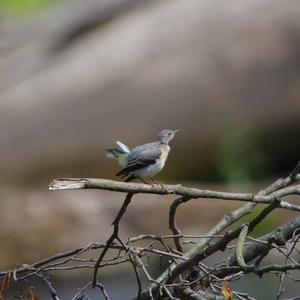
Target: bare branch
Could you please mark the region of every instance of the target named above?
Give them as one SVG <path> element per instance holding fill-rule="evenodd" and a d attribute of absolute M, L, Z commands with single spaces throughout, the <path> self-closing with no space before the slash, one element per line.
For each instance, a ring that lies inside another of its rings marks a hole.
<path fill-rule="evenodd" d="M 207 293 L 202 291 L 195 291 L 190 288 L 186 288 L 181 291 L 182 299 L 191 300 L 226 300 L 227 298 L 223 296 L 216 296 L 212 294 Z"/>
<path fill-rule="evenodd" d="M 242 229 L 239 236 L 238 241 L 236 248 L 236 255 L 237 261 L 242 270 L 245 270 L 249 268 L 249 267 L 245 262 L 243 256 L 243 251 L 244 245 L 248 232 L 248 224 L 245 224 Z"/>
<path fill-rule="evenodd" d="M 185 187 L 181 185 L 151 185 L 135 183 L 127 183 L 101 179 L 72 179 L 54 180 L 48 188 L 52 190 L 68 189 L 72 188 L 79 189 L 91 188 L 122 192 L 127 194 L 123 203 L 112 223 L 113 231 L 105 244 L 91 243 L 86 246 L 52 256 L 29 265 L 22 265 L 13 270 L 0 272 L 0 278 L 5 276 L 3 283 L 8 280 L 8 273 L 16 281 L 24 280 L 29 281 L 32 276 L 39 276 L 47 286 L 53 299 L 59 300 L 55 290 L 48 278 L 44 276 L 44 272 L 94 268 L 93 279 L 76 294 L 73 299 L 81 299 L 88 297 L 87 292 L 88 287 L 98 287 L 105 299 L 109 299 L 104 287 L 97 279 L 98 269 L 105 267 L 130 262 L 135 273 L 138 285 L 137 300 L 168 299 L 226 299 L 222 295 L 222 285 L 224 280 L 229 281 L 241 279 L 247 273 L 253 273 L 261 276 L 267 272 L 280 277 L 280 284 L 277 297 L 281 297 L 285 287 L 285 281 L 290 280 L 297 281 L 292 270 L 300 270 L 300 265 L 295 256 L 298 252 L 296 245 L 300 238 L 300 217 L 294 219 L 279 227 L 272 232 L 258 238 L 253 238 L 247 235 L 276 208 L 282 208 L 300 211 L 300 207 L 282 200 L 285 196 L 294 195 L 300 195 L 300 184 L 295 184 L 300 177 L 300 161 L 291 173 L 285 178 L 281 178 L 257 194 L 243 193 L 232 193 Z M 169 227 L 174 234 L 168 235 L 141 234 L 134 237 L 127 237 L 124 242 L 119 235 L 119 225 L 134 194 L 147 193 L 162 195 L 171 194 L 180 196 L 171 203 L 169 214 Z M 176 214 L 181 204 L 193 199 L 212 198 L 248 202 L 241 207 L 225 215 L 213 228 L 203 235 L 186 235 L 181 232 L 176 223 Z M 156 256 L 167 258 L 168 265 L 159 277 L 154 279 L 148 269 L 148 264 L 144 260 Z M 227 262 L 221 261 L 209 266 L 202 262 L 206 257 L 214 255 L 216 252 L 233 249 L 233 254 L 227 258 Z M 263 208 L 259 214 L 246 224 L 228 228 L 233 225 L 244 216 L 252 212 L 257 203 L 269 204 Z M 261 265 L 262 261 L 269 253 L 271 248 L 282 256 L 286 261 L 269 265 Z M 243 300 L 254 299 L 243 293 L 232 291 L 236 298 Z M 89 258 L 88 253 L 96 249 L 102 249 L 98 259 Z M 142 279 L 139 274 L 141 270 L 144 274 L 147 288 L 142 291 Z M 194 244 L 185 254 L 182 244 L 187 242 Z M 177 250 L 171 249 L 167 243 L 167 239 L 173 239 Z M 104 259 L 109 250 L 116 252 L 113 256 L 106 260 Z M 139 246 L 139 241 L 143 241 L 143 247 Z M 235 240 L 236 244 L 228 244 Z"/>
<path fill-rule="evenodd" d="M 131 183 L 103 179 L 85 178 L 68 178 L 66 179 L 61 179 L 53 180 L 49 185 L 49 190 L 87 189 L 96 189 L 120 192 L 136 194 L 141 193 L 164 195 L 169 194 L 175 194 L 177 195 L 195 199 L 200 198 L 210 198 L 224 200 L 230 200 L 257 203 L 263 203 L 267 204 L 271 203 L 274 199 L 284 197 L 290 195 L 300 195 L 300 185 L 295 186 L 285 190 L 282 190 L 276 194 L 271 193 L 267 195 L 259 194 L 255 195 L 250 193 L 232 193 L 198 189 L 185 187 L 181 185 L 159 185 L 161 184 L 150 185 L 138 183 Z M 281 201 L 278 207 L 291 210 L 300 211 L 300 207 L 289 203 L 290 202 Z M 275 186 L 280 186 L 278 182 Z M 300 177 L 298 174 L 296 178 Z"/>
<path fill-rule="evenodd" d="M 93 278 L 93 287 L 95 287 L 97 282 L 97 277 L 98 269 L 106 253 L 109 249 L 115 239 L 121 241 L 118 236 L 119 230 L 119 223 L 127 208 L 134 194 L 132 193 L 128 193 L 124 201 L 122 206 L 119 211 L 112 224 L 114 227 L 113 233 L 107 241 L 105 246 L 100 255 L 95 265 L 95 268 Z"/>
<path fill-rule="evenodd" d="M 174 235 L 174 241 L 176 248 L 179 252 L 183 252 L 183 250 L 182 246 L 180 242 L 180 237 L 176 236 L 181 234 L 181 232 L 177 226 L 175 221 L 175 217 L 176 211 L 179 205 L 186 202 L 192 198 L 182 196 L 182 197 L 175 199 L 171 206 L 170 205 L 169 216 L 169 227 L 173 233 Z"/>
<path fill-rule="evenodd" d="M 255 258 L 260 256 L 264 251 L 268 251 L 276 245 L 283 245 L 288 240 L 293 237 L 295 230 L 300 227 L 300 217 L 298 217 L 275 229 L 274 231 L 256 239 L 252 242 L 244 246 L 243 252 L 243 256 L 245 263 L 249 262 Z M 226 268 L 220 268 L 212 274 L 220 278 L 223 278 L 228 275 L 238 273 L 241 269 L 236 267 L 238 264 L 236 254 L 234 253 L 227 258 L 228 264 Z"/>
<path fill-rule="evenodd" d="M 253 202 L 246 204 L 242 207 L 230 213 L 225 215 L 207 234 L 212 235 L 218 234 L 248 213 L 250 213 L 257 204 Z M 262 197 L 268 195 L 285 188 L 300 178 L 299 174 L 294 177 L 290 175 L 285 178 L 279 179 L 269 186 L 257 194 L 258 197 Z M 201 253 L 207 244 L 211 240 L 208 238 L 203 240 L 185 254 L 189 261 L 199 253 Z M 180 269 L 183 263 L 171 265 L 168 269 L 159 276 L 158 281 L 160 284 L 166 281 L 169 276 L 170 272 L 176 270 Z M 149 299 L 149 295 L 157 292 L 158 285 L 152 285 L 142 293 L 142 299 Z M 274 200 L 278 201 L 278 195 L 274 197 Z M 281 207 L 282 202 L 278 205 Z"/>
<path fill-rule="evenodd" d="M 60 300 L 55 289 L 54 288 L 52 284 L 49 280 L 49 279 L 45 277 L 42 273 L 38 273 L 37 275 L 39 276 L 46 285 L 52 298 L 55 300 Z"/>
<path fill-rule="evenodd" d="M 297 179 L 297 177 L 300 173 L 300 160 L 299 160 L 292 172 L 289 175 L 290 179 L 295 182 Z"/>

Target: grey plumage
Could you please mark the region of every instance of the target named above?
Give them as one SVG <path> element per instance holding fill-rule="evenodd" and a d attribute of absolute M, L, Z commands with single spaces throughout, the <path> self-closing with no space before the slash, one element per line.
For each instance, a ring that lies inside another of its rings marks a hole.
<path fill-rule="evenodd" d="M 124 181 L 129 181 L 138 178 L 143 178 L 147 177 L 151 178 L 159 172 L 164 167 L 170 148 L 168 144 L 169 142 L 174 136 L 177 130 L 163 130 L 159 134 L 156 142 L 146 144 L 138 146 L 130 150 L 127 146 L 120 142 L 117 142 L 118 148 L 106 149 L 106 156 L 110 158 L 116 159 L 123 169 L 115 175 L 120 176 L 123 178 L 127 177 Z"/>

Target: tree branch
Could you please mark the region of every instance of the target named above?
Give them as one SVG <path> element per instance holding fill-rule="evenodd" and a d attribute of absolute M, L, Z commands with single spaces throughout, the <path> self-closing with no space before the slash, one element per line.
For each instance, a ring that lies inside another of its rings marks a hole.
<path fill-rule="evenodd" d="M 180 241 L 180 236 L 181 232 L 177 226 L 175 221 L 175 217 L 176 211 L 179 205 L 186 202 L 190 200 L 192 198 L 182 196 L 182 197 L 175 199 L 170 207 L 169 214 L 169 228 L 172 232 L 174 235 L 174 242 L 177 250 L 182 253 L 183 252 L 183 248 Z"/>
<path fill-rule="evenodd" d="M 236 256 L 238 264 L 243 270 L 246 270 L 249 266 L 245 263 L 243 255 L 243 251 L 244 245 L 248 232 L 249 227 L 248 224 L 245 224 L 242 229 L 239 236 L 236 249 Z"/>
<path fill-rule="evenodd" d="M 255 195 L 251 193 L 232 193 L 198 189 L 185 187 L 181 185 L 160 185 L 158 184 L 152 185 L 137 183 L 129 183 L 104 179 L 86 178 L 67 178 L 65 179 L 61 179 L 53 180 L 49 185 L 49 190 L 58 190 L 81 189 L 96 189 L 120 192 L 136 194 L 141 193 L 164 195 L 171 194 L 187 197 L 192 199 L 203 198 L 210 198 L 224 200 L 230 200 L 248 202 L 270 204 L 273 200 L 290 195 L 300 195 L 300 185 L 298 185 L 285 189 L 280 190 L 277 194 L 273 193 L 266 195 L 259 194 Z M 284 201 L 281 201 L 278 207 L 291 210 L 300 211 L 300 207 Z M 300 174 L 295 177 L 300 178 Z"/>
<path fill-rule="evenodd" d="M 256 203 L 252 201 L 252 202 L 246 204 L 240 208 L 232 212 L 225 215 L 207 234 L 210 235 L 215 235 L 220 233 L 241 218 L 252 211 L 252 210 L 256 205 Z M 300 174 L 296 175 L 296 173 L 299 173 L 298 167 L 300 163 L 299 161 L 293 171 L 287 177 L 279 179 L 266 188 L 260 191 L 257 195 L 259 197 L 269 196 L 273 193 L 277 191 L 281 190 L 296 182 L 300 178 Z M 170 274 L 170 270 L 174 271 L 179 270 L 179 272 L 183 264 L 179 263 L 180 264 L 172 264 L 166 271 L 161 274 L 157 280 L 160 284 L 152 284 L 149 288 L 144 290 L 140 299 L 144 300 L 149 299 L 149 295 L 157 291 L 161 284 L 167 280 Z M 211 239 L 209 238 L 204 239 L 194 247 L 189 250 L 184 256 L 188 261 L 192 259 L 198 253 L 202 252 L 204 248 L 209 242 Z M 279 195 L 276 195 L 273 200 L 279 200 Z M 283 201 L 281 201 L 278 206 L 281 207 Z"/>
<path fill-rule="evenodd" d="M 290 256 L 289 262 L 281 265 L 277 264 L 259 267 L 261 261 L 268 254 L 270 249 L 275 248 L 283 255 L 287 256 L 281 248 L 286 242 L 286 237 L 297 234 L 294 231 L 300 228 L 297 218 L 280 228 L 284 233 L 278 230 L 260 241 L 245 242 L 248 234 L 272 211 L 276 208 L 282 208 L 291 210 L 300 211 L 300 207 L 282 200 L 285 196 L 294 195 L 300 195 L 300 184 L 293 185 L 300 177 L 300 161 L 293 170 L 286 178 L 281 178 L 257 194 L 247 193 L 234 193 L 200 189 L 176 185 L 152 185 L 136 183 L 129 183 L 110 180 L 88 178 L 60 179 L 52 181 L 49 186 L 49 190 L 82 189 L 97 189 L 127 193 L 125 200 L 113 222 L 113 232 L 105 244 L 90 245 L 88 249 L 97 248 L 103 249 L 94 267 L 93 287 L 97 286 L 97 273 L 99 268 L 108 264 L 101 264 L 109 249 L 119 249 L 119 254 L 112 259 L 112 264 L 120 263 L 120 252 L 124 251 L 133 267 L 137 278 L 138 286 L 138 299 L 160 299 L 167 297 L 174 299 L 177 292 L 185 290 L 183 297 L 187 299 L 200 299 L 212 292 L 216 295 L 220 293 L 218 284 L 222 279 L 231 280 L 246 273 L 253 272 L 260 276 L 265 273 L 274 271 L 282 274 L 288 270 L 299 269 L 299 263 Z M 161 237 L 150 234 L 129 238 L 124 243 L 119 236 L 119 224 L 134 194 L 139 193 L 163 195 L 172 194 L 180 196 L 172 204 L 169 211 L 169 227 L 172 231 L 173 235 Z M 209 198 L 230 201 L 240 201 L 248 203 L 234 211 L 226 214 L 197 244 L 185 253 L 180 240 L 186 238 L 177 226 L 175 218 L 179 205 L 190 200 L 200 198 Z M 29 272 L 18 279 L 24 279 L 41 271 L 58 268 L 83 268 L 92 267 L 93 259 L 87 264 L 83 264 L 83 259 L 76 256 L 88 250 L 85 248 L 81 248 L 76 251 L 61 255 L 41 261 L 40 267 L 27 266 L 15 270 L 13 274 L 15 279 L 18 272 Z M 152 279 L 151 275 L 146 268 L 143 259 L 146 251 L 161 256 L 172 258 L 167 269 L 156 279 Z M 200 262 L 208 256 L 227 249 L 228 243 L 238 238 L 235 254 L 229 261 L 227 265 L 221 264 L 217 267 L 211 268 Z M 257 203 L 269 204 L 254 218 L 247 224 L 225 231 L 228 227 L 253 210 Z M 164 238 L 173 238 L 176 248 L 180 253 L 174 254 L 164 242 Z M 142 269 L 149 283 L 148 287 L 143 291 L 138 268 Z M 153 240 L 144 248 L 138 246 L 132 247 L 130 243 L 148 239 Z M 165 252 L 152 247 L 158 242 L 165 247 Z M 61 265 L 72 261 L 71 265 L 61 267 Z M 246 264 L 254 258 L 254 264 Z M 198 282 L 201 286 L 195 287 L 194 283 Z M 0 276 L 5 275 L 4 271 Z M 80 264 L 76 265 L 79 260 Z"/>
<path fill-rule="evenodd" d="M 300 227 L 300 217 L 298 217 L 277 228 L 273 231 L 263 236 L 256 239 L 256 240 L 249 243 L 243 248 L 243 256 L 245 263 L 249 262 L 255 258 L 259 256 L 267 250 L 269 250 L 275 247 L 275 245 L 284 245 L 286 241 L 293 237 L 294 232 Z M 226 276 L 239 272 L 241 268 L 231 268 L 238 265 L 236 253 L 234 253 L 227 258 L 228 263 L 227 267 L 216 270 L 213 274 L 219 278 L 223 278 Z"/>
<path fill-rule="evenodd" d="M 265 273 L 273 271 L 290 276 L 289 270 L 299 269 L 299 263 L 291 256 L 295 254 L 294 248 L 299 238 L 297 231 L 300 227 L 300 217 L 284 225 L 260 240 L 248 237 L 252 242 L 245 242 L 248 234 L 276 208 L 282 208 L 299 211 L 300 207 L 281 200 L 288 195 L 300 195 L 300 184 L 293 185 L 299 177 L 300 162 L 288 177 L 279 179 L 268 187 L 256 194 L 246 193 L 232 193 L 185 187 L 181 185 L 152 185 L 122 182 L 100 179 L 64 179 L 54 180 L 49 186 L 49 190 L 80 189 L 99 189 L 126 193 L 126 198 L 112 223 L 113 231 L 105 244 L 92 243 L 86 246 L 63 253 L 44 259 L 29 266 L 24 265 L 13 270 L 0 273 L 0 278 L 5 276 L 3 283 L 8 278 L 7 274 L 11 274 L 15 281 L 26 280 L 31 276 L 39 276 L 44 272 L 52 270 L 67 270 L 89 268 L 94 268 L 93 281 L 84 287 L 78 297 L 86 296 L 86 289 L 91 286 L 100 288 L 105 299 L 109 299 L 104 287 L 97 280 L 98 268 L 130 262 L 134 270 L 138 285 L 138 300 L 152 299 L 209 299 L 214 296 L 222 299 L 220 285 L 223 280 L 229 281 L 251 272 L 261 276 Z M 119 225 L 134 194 L 143 193 L 163 195 L 170 194 L 178 195 L 171 205 L 169 212 L 169 227 L 174 235 L 159 236 L 151 234 L 141 234 L 136 237 L 127 238 L 125 242 L 119 237 Z M 206 235 L 190 236 L 182 234 L 175 221 L 176 212 L 181 204 L 193 199 L 210 198 L 248 202 L 243 206 L 225 215 Z M 228 243 L 238 238 L 235 254 L 229 260 L 227 264 L 221 263 L 211 267 L 207 266 L 201 261 L 217 252 L 229 248 Z M 154 279 L 148 270 L 145 260 L 151 259 L 146 253 L 151 253 L 168 259 L 168 266 L 158 278 Z M 277 264 L 260 267 L 260 263 L 273 247 L 287 259 L 284 265 Z M 247 224 L 227 229 L 245 215 L 251 212 L 258 202 L 267 204 L 256 217 L 252 217 L 251 221 Z M 195 245 L 185 253 L 182 244 L 188 238 L 202 239 L 192 241 Z M 86 252 L 94 249 L 102 249 L 97 261 L 92 258 L 87 258 Z M 56 292 L 48 279 L 44 277 L 49 291 L 53 298 L 57 298 Z M 175 247 L 179 252 L 171 251 L 164 239 L 174 239 Z M 142 270 L 149 285 L 142 292 L 142 279 L 138 271 Z M 110 249 L 115 249 L 119 252 L 111 258 L 103 260 Z M 135 246 L 131 244 L 140 241 L 150 240 L 145 247 Z M 287 252 L 281 249 L 282 245 L 286 245 L 287 238 L 291 238 Z M 245 295 L 232 292 L 242 299 Z M 157 247 L 157 243 L 164 247 L 163 251 Z M 246 264 L 254 258 L 254 264 Z M 17 274 L 25 273 L 18 278 Z"/>
<path fill-rule="evenodd" d="M 127 208 L 134 194 L 132 193 L 128 193 L 124 201 L 122 206 L 119 211 L 112 224 L 114 227 L 113 233 L 107 241 L 105 246 L 100 255 L 95 265 L 94 270 L 93 281 L 93 285 L 94 289 L 96 287 L 97 279 L 97 275 L 99 267 L 106 253 L 109 249 L 115 239 L 116 239 L 123 244 L 119 237 L 118 232 L 119 234 L 119 223 Z M 140 282 L 138 282 L 138 283 L 140 287 Z"/>
<path fill-rule="evenodd" d="M 197 291 L 197 292 L 188 287 L 184 289 L 179 291 L 179 295 L 185 300 L 227 300 L 228 298 L 224 296 L 218 296 L 207 293 L 200 290 L 201 291 Z"/>

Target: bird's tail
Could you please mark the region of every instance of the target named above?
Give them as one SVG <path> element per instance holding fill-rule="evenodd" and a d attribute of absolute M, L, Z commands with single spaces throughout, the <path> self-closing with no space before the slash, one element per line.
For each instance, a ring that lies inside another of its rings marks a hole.
<path fill-rule="evenodd" d="M 122 143 L 118 141 L 116 142 L 117 146 L 118 147 L 114 148 L 106 149 L 106 157 L 117 160 L 118 163 L 121 167 L 125 167 L 126 164 L 125 161 L 127 155 L 130 151 L 130 150 L 127 146 Z"/>

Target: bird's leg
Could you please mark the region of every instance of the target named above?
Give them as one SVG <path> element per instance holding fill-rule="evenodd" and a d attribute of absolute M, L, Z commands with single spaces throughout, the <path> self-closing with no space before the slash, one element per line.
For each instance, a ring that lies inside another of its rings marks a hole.
<path fill-rule="evenodd" d="M 152 182 L 154 184 L 159 184 L 153 177 L 149 177 L 149 178 Z"/>
<path fill-rule="evenodd" d="M 158 182 L 152 177 L 150 177 L 150 178 L 153 183 L 153 184 L 160 185 L 162 188 L 163 186 L 164 185 Z"/>
<path fill-rule="evenodd" d="M 138 177 L 143 183 L 148 184 L 150 184 L 142 178 L 143 177 Z"/>
<path fill-rule="evenodd" d="M 149 177 L 149 180 L 152 182 L 151 185 L 153 188 L 155 186 L 156 182 L 153 178 L 154 177 Z"/>

